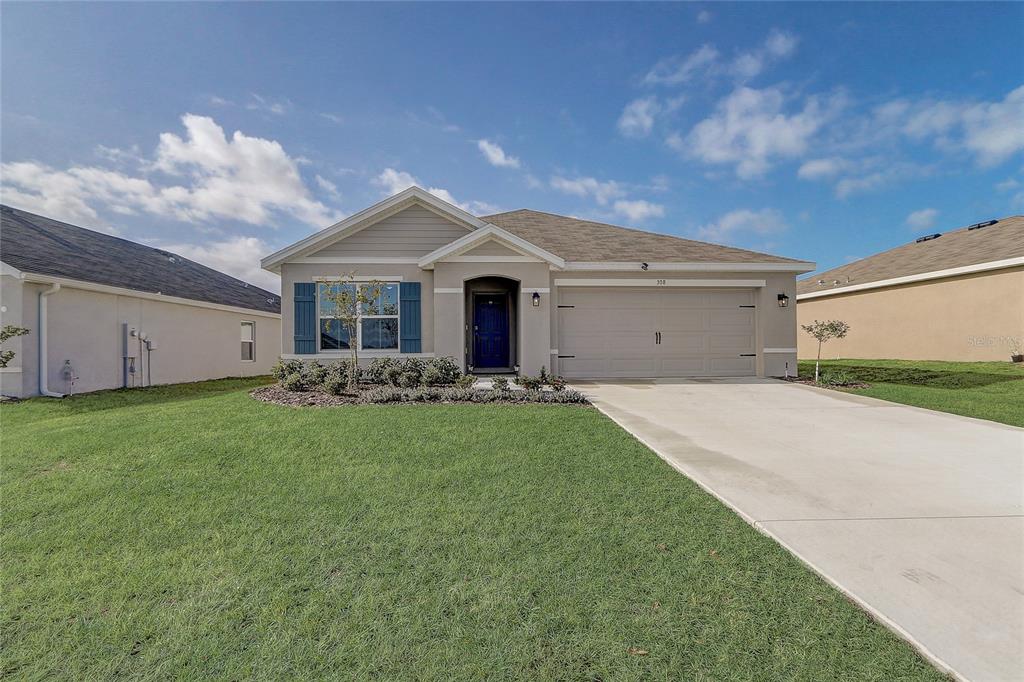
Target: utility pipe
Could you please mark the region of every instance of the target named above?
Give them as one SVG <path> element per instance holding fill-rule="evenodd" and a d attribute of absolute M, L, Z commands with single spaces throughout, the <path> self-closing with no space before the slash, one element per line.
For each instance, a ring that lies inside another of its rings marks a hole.
<path fill-rule="evenodd" d="M 48 390 L 47 367 L 48 362 L 47 341 L 47 298 L 61 289 L 61 283 L 52 283 L 49 289 L 40 292 L 38 302 L 38 348 L 39 358 L 38 362 L 39 374 L 39 391 L 42 396 L 61 398 L 65 395 Z"/>

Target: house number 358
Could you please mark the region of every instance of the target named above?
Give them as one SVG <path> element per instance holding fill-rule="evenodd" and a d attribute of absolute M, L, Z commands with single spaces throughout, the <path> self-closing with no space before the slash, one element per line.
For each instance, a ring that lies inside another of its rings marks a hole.
<path fill-rule="evenodd" d="M 660 279 L 656 280 L 656 285 L 663 286 L 661 285 L 666 285 L 667 281 L 664 279 Z"/>

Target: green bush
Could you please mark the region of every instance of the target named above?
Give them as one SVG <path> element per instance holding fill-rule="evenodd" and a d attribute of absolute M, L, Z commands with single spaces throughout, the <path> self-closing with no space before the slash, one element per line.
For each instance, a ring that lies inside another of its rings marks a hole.
<path fill-rule="evenodd" d="M 320 388 L 328 374 L 328 368 L 318 362 L 314 360 L 302 364 L 302 373 L 303 379 L 306 385 L 311 388 Z"/>
<path fill-rule="evenodd" d="M 517 383 L 526 390 L 539 390 L 542 386 L 544 382 L 540 377 L 535 377 L 528 375 L 520 375 L 517 379 Z"/>
<path fill-rule="evenodd" d="M 492 379 L 492 389 L 498 391 L 509 391 L 509 380 L 505 377 L 501 376 L 497 376 Z"/>
<path fill-rule="evenodd" d="M 477 379 L 477 377 L 471 374 L 462 374 L 455 382 L 454 387 L 461 389 L 471 389 Z"/>
<path fill-rule="evenodd" d="M 819 383 L 826 386 L 839 386 L 837 387 L 856 385 L 861 382 L 852 373 L 840 370 L 828 369 L 820 373 Z"/>
<path fill-rule="evenodd" d="M 348 378 L 346 374 L 330 372 L 326 377 L 321 384 L 321 389 L 326 393 L 333 395 L 340 395 L 346 392 L 348 385 Z"/>
<path fill-rule="evenodd" d="M 307 387 L 302 376 L 301 372 L 295 372 L 285 377 L 281 384 L 286 390 L 293 391 L 305 391 Z"/>
<path fill-rule="evenodd" d="M 301 374 L 303 366 L 302 360 L 287 360 L 279 359 L 277 363 L 271 368 L 271 373 L 279 382 L 283 382 L 289 376 L 297 373 Z"/>
<path fill-rule="evenodd" d="M 402 388 L 415 388 L 421 386 L 421 375 L 415 371 L 404 371 L 397 377 L 397 385 Z"/>
<path fill-rule="evenodd" d="M 553 391 L 560 392 L 566 389 L 567 383 L 564 378 L 552 375 L 549 379 L 549 384 L 553 390 Z"/>

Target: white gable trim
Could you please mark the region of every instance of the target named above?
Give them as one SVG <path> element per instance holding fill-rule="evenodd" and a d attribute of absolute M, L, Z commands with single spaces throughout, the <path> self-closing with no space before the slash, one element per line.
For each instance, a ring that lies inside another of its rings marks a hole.
<path fill-rule="evenodd" d="M 458 256 L 487 241 L 496 241 L 524 255 L 533 256 L 559 269 L 565 267 L 565 261 L 558 256 L 493 224 L 486 224 L 485 226 L 427 254 L 418 260 L 418 264 L 421 268 L 428 269 L 433 268 L 435 262 L 444 260 L 449 257 Z"/>
<path fill-rule="evenodd" d="M 413 186 L 343 220 L 270 255 L 261 260 L 261 268 L 279 273 L 280 265 L 287 260 L 305 255 L 330 242 L 338 241 L 414 204 L 420 205 L 448 219 L 474 230 L 484 227 L 488 224 L 458 207 L 448 203 L 418 187 Z"/>

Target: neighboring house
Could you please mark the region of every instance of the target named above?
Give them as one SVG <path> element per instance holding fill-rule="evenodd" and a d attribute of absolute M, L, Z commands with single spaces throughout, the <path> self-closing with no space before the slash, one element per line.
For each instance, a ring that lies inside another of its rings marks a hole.
<path fill-rule="evenodd" d="M 0 394 L 18 397 L 86 392 L 102 389 L 183 382 L 222 377 L 267 374 L 280 354 L 280 296 L 174 254 L 2 205 L 0 215 L 0 323 L 28 328 L 31 334 L 4 342 L 3 348 L 17 352 L 9 367 L 0 370 Z"/>
<path fill-rule="evenodd" d="M 1009 360 L 1016 340 L 1019 344 L 1024 336 L 1024 216 L 1014 216 L 920 238 L 913 242 L 804 279 L 798 283 L 798 317 L 801 325 L 816 320 L 840 319 L 852 325 L 847 338 L 830 341 L 824 349 L 827 357 L 889 359 L 969 361 Z M 799 342 L 800 358 L 814 358 L 818 343 L 809 335 L 801 332 Z"/>
<path fill-rule="evenodd" d="M 359 343 L 361 359 L 383 356 L 453 356 L 476 374 L 512 371 L 537 374 L 542 367 L 571 378 L 784 375 L 795 371 L 797 329 L 794 305 L 781 306 L 795 296 L 795 274 L 814 270 L 812 263 L 529 210 L 476 217 L 414 186 L 262 260 L 263 267 L 282 276 L 283 356 L 302 359 L 347 357 L 346 344 Z M 387 282 L 378 305 L 360 321 L 358 339 L 350 339 L 332 322 L 324 290 L 340 273 L 355 272 L 359 280 Z"/>

